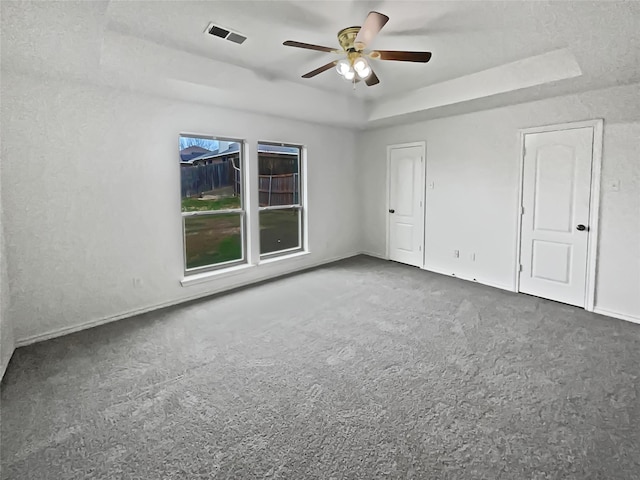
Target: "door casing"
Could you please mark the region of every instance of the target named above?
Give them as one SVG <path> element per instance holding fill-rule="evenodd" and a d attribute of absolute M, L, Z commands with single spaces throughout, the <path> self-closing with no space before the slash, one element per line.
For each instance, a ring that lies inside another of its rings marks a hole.
<path fill-rule="evenodd" d="M 422 254 L 420 268 L 424 268 L 425 258 L 424 246 L 425 244 L 426 220 L 426 201 L 425 197 L 426 187 L 426 141 L 389 145 L 387 147 L 386 196 L 386 206 L 385 210 L 386 220 L 386 248 L 385 259 L 390 260 L 390 215 L 388 211 L 390 207 L 391 157 L 391 150 L 397 148 L 420 147 L 422 151 L 421 153 L 423 161 L 421 163 L 421 189 L 420 196 L 422 204 L 421 227 L 421 246 Z"/>
<path fill-rule="evenodd" d="M 527 128 L 519 130 L 519 180 L 517 218 L 517 230 L 515 250 L 514 277 L 514 292 L 520 292 L 521 239 L 522 223 L 523 193 L 524 171 L 524 157 L 525 134 L 567 130 L 582 128 L 593 128 L 593 140 L 589 212 L 589 224 L 587 254 L 586 285 L 585 300 L 585 310 L 594 311 L 597 259 L 597 251 L 599 228 L 599 212 L 601 177 L 603 131 L 604 119 L 595 119 L 582 121 Z"/>

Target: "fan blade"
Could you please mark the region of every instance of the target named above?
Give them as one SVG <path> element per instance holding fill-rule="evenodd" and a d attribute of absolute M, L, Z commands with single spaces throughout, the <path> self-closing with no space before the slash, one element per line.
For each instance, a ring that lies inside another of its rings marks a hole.
<path fill-rule="evenodd" d="M 336 65 L 338 61 L 333 61 L 314 70 L 302 75 L 302 78 L 311 78 L 325 71 L 330 69 Z"/>
<path fill-rule="evenodd" d="M 395 51 L 385 50 L 377 50 L 372 52 L 368 55 L 374 59 L 398 61 L 418 62 L 425 63 L 431 59 L 432 53 L 430 52 Z"/>
<path fill-rule="evenodd" d="M 329 47 L 321 46 L 310 44 L 294 41 L 289 40 L 283 43 L 284 46 L 288 46 L 307 49 L 325 52 L 333 52 L 337 50 Z"/>
<path fill-rule="evenodd" d="M 354 47 L 358 50 L 364 49 L 375 37 L 388 21 L 389 17 L 378 12 L 371 11 L 368 15 L 363 25 L 359 31 L 354 42 Z"/>
<path fill-rule="evenodd" d="M 372 86 L 377 84 L 381 82 L 380 81 L 379 79 L 373 70 L 372 70 L 370 75 L 365 79 L 365 84 L 366 82 L 367 86 Z"/>

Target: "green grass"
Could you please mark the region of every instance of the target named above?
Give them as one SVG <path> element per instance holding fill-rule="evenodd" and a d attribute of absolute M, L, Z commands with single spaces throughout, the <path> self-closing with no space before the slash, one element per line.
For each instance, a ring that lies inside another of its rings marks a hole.
<path fill-rule="evenodd" d="M 206 250 L 198 252 L 191 252 L 187 256 L 187 269 L 195 268 L 203 266 L 213 265 L 242 258 L 241 235 L 232 235 L 221 240 L 216 251 Z"/>
<path fill-rule="evenodd" d="M 240 197 L 225 197 L 213 200 L 214 199 L 182 198 L 182 212 L 199 211 L 206 211 L 241 208 Z"/>
<path fill-rule="evenodd" d="M 188 269 L 235 260 L 242 259 L 242 247 L 240 221 L 240 214 L 223 214 L 185 218 L 186 261 Z"/>
<path fill-rule="evenodd" d="M 260 252 L 264 254 L 292 248 L 299 247 L 298 221 L 299 217 L 297 209 L 279 210 L 264 211 L 260 212 Z"/>
<path fill-rule="evenodd" d="M 220 214 L 189 217 L 185 218 L 186 262 L 189 269 L 242 259 L 241 215 L 237 214 Z M 260 211 L 260 252 L 264 254 L 299 247 L 299 236 L 298 232 L 299 216 L 296 209 L 288 210 Z"/>

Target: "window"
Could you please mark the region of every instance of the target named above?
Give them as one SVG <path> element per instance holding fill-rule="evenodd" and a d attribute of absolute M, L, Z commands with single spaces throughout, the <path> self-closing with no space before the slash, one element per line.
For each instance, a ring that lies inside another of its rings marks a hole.
<path fill-rule="evenodd" d="M 302 232 L 303 208 L 301 190 L 301 146 L 262 142 L 258 145 L 260 247 L 261 257 L 272 256 L 301 250 L 303 244 Z"/>
<path fill-rule="evenodd" d="M 243 177 L 243 142 L 238 140 L 186 135 L 181 135 L 179 150 L 181 189 L 181 206 L 183 221 L 185 270 L 187 274 L 243 263 L 246 259 L 245 248 L 245 219 Z"/>

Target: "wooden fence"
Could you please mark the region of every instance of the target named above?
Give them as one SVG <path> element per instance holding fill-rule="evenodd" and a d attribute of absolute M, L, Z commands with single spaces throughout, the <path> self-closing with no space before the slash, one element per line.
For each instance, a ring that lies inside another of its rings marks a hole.
<path fill-rule="evenodd" d="M 259 175 L 259 202 L 260 206 L 272 206 L 297 204 L 300 202 L 299 195 L 299 173 L 291 173 L 293 174 L 271 175 Z"/>
<path fill-rule="evenodd" d="M 217 188 L 234 185 L 234 195 L 240 195 L 241 177 L 239 170 L 232 167 L 231 162 L 223 163 L 181 167 L 181 192 L 182 198 L 196 196 L 203 192 L 211 191 Z M 300 203 L 299 193 L 299 173 L 271 175 L 259 175 L 259 206 L 295 205 Z"/>
<path fill-rule="evenodd" d="M 224 162 L 222 163 L 181 167 L 181 192 L 182 198 L 196 196 L 201 193 L 213 190 L 220 187 L 229 186 L 233 184 L 233 176 L 231 172 L 230 162 Z"/>

